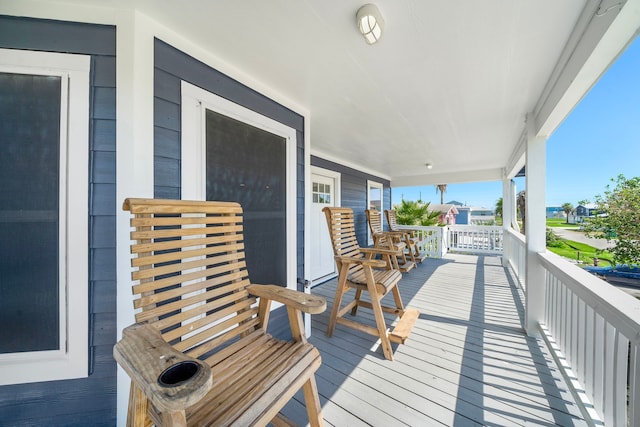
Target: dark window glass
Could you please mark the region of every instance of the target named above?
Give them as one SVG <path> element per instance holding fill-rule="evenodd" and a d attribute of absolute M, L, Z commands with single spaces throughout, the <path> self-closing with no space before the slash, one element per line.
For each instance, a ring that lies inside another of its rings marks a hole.
<path fill-rule="evenodd" d="M 206 186 L 207 200 L 234 201 L 241 203 L 244 211 L 244 235 L 247 266 L 251 281 L 255 283 L 286 285 L 286 140 L 282 137 L 209 110 L 206 111 L 206 169 L 207 181 Z"/>
<path fill-rule="evenodd" d="M 0 353 L 52 350 L 59 348 L 59 179 L 61 81 L 60 77 L 0 73 L 0 183 L 0 284 Z"/>

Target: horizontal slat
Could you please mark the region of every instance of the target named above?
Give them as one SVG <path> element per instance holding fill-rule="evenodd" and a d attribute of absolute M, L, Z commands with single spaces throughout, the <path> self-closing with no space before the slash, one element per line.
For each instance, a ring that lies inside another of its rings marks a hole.
<path fill-rule="evenodd" d="M 226 215 L 204 216 L 200 215 L 196 216 L 174 216 L 168 217 L 164 216 L 146 217 L 135 217 L 131 219 L 130 223 L 132 227 L 168 226 L 177 225 L 204 224 L 218 224 L 241 223 L 243 219 L 243 217 L 239 215 L 234 215 L 224 214 Z"/>
<path fill-rule="evenodd" d="M 234 202 L 200 201 L 178 200 L 144 199 L 136 198 L 129 198 L 124 201 L 123 209 L 129 211 L 134 214 L 139 214 L 160 213 L 164 214 L 169 213 L 242 213 L 241 207 L 238 203 Z"/>
<path fill-rule="evenodd" d="M 156 267 L 141 269 L 132 273 L 132 279 L 137 281 L 182 271 L 187 271 L 204 267 L 227 263 L 235 262 L 244 259 L 244 252 L 233 252 L 218 255 L 213 257 L 204 257 L 191 261 L 184 261 Z"/>
<path fill-rule="evenodd" d="M 182 283 L 199 279 L 203 277 L 216 275 L 246 268 L 246 263 L 243 261 L 217 267 L 186 274 L 178 275 L 167 278 L 139 284 L 132 287 L 134 295 L 153 291 Z"/>
<path fill-rule="evenodd" d="M 160 242 L 146 243 L 142 243 L 131 245 L 131 254 L 153 252 L 158 251 L 192 247 L 197 246 L 220 244 L 224 242 L 228 242 L 228 236 L 220 235 L 203 238 L 196 238 L 164 241 Z M 219 232 L 230 233 L 241 233 L 241 226 L 234 226 L 232 227 L 222 227 L 227 229 Z M 241 240 L 240 238 L 241 234 L 237 234 L 238 238 L 237 241 Z"/>
<path fill-rule="evenodd" d="M 232 327 L 246 320 L 248 320 L 257 314 L 257 308 L 239 314 L 225 321 L 219 323 L 215 326 L 198 333 L 174 345 L 175 348 L 180 351 L 184 351 L 220 334 L 227 329 Z"/>
<path fill-rule="evenodd" d="M 257 328 L 261 319 L 256 317 L 239 325 L 230 331 L 226 331 L 223 335 L 218 336 L 196 347 L 190 348 L 188 351 L 184 352 L 192 357 L 198 358 L 227 343 L 232 342 L 238 338 L 250 335 L 257 331 L 264 333 L 263 329 Z M 212 364 L 209 361 L 210 357 L 206 359 L 208 364 Z"/>
<path fill-rule="evenodd" d="M 246 299 L 246 292 L 235 293 L 226 297 L 197 306 L 189 310 L 186 310 L 174 316 L 159 321 L 158 326 L 164 322 L 171 323 L 184 322 L 199 316 L 201 317 L 189 323 L 184 323 L 182 326 L 167 332 L 163 336 L 168 341 L 172 341 L 177 338 L 187 335 L 208 325 L 214 325 L 221 319 L 229 315 L 249 308 L 257 300 L 253 299 Z M 210 313 L 205 316 L 200 316 L 212 310 L 219 310 L 214 313 Z M 222 309 L 219 308 L 231 303 L 234 304 Z"/>
<path fill-rule="evenodd" d="M 132 231 L 130 234 L 131 240 L 143 240 L 158 239 L 182 237 L 195 236 L 200 235 L 204 236 L 209 235 L 214 235 L 226 233 L 234 233 L 242 231 L 242 225 L 235 225 L 225 224 L 227 225 L 206 226 L 198 227 L 192 226 L 188 227 L 172 228 L 159 228 L 148 230 Z"/>
<path fill-rule="evenodd" d="M 197 249 L 192 249 L 180 251 L 176 251 L 154 255 L 147 255 L 140 257 L 132 258 L 132 267 L 139 267 L 180 260 L 216 254 L 229 251 L 238 251 L 244 249 L 244 243 L 229 243 L 222 245 L 208 246 Z M 229 234 L 227 242 L 234 242 L 238 240 L 237 236 Z"/>
<path fill-rule="evenodd" d="M 183 285 L 179 287 L 161 292 L 142 296 L 134 301 L 134 308 L 139 308 L 151 305 L 187 294 L 204 290 L 204 289 L 216 287 L 216 289 L 212 289 L 206 292 L 214 296 L 220 295 L 249 285 L 250 283 L 247 277 L 247 271 L 240 271 L 230 274 L 196 282 L 188 285 Z M 229 283 L 223 287 L 218 287 L 220 284 Z"/>
<path fill-rule="evenodd" d="M 145 310 L 143 312 L 136 314 L 136 321 L 141 322 L 151 320 L 158 317 L 166 315 L 173 312 L 195 304 L 201 304 L 208 299 L 214 298 L 217 296 L 211 294 L 218 294 L 213 289 L 211 293 L 205 292 L 199 293 L 187 298 L 183 298 L 167 304 L 160 305 L 154 308 Z M 172 316 L 157 321 L 159 329 L 164 329 L 169 326 L 177 323 L 190 317 L 194 317 L 198 314 L 194 312 L 187 317 L 179 320 L 174 320 Z M 247 291 L 242 292 L 246 299 L 248 295 Z M 211 309 L 215 309 L 215 303 L 214 305 Z M 234 295 L 238 294 L 237 291 Z M 186 311 L 190 312 L 191 310 Z"/>

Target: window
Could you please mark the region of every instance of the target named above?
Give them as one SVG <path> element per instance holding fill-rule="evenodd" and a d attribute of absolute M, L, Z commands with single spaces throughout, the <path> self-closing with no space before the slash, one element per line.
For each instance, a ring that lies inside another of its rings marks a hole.
<path fill-rule="evenodd" d="M 313 186 L 312 193 L 313 203 L 325 204 L 330 206 L 332 205 L 331 194 L 331 184 L 327 184 L 323 183 L 313 182 Z"/>
<path fill-rule="evenodd" d="M 90 60 L 88 56 L 0 49 L 0 114 L 4 124 L 0 129 L 0 178 L 3 184 L 0 193 L 0 323 L 0 385 L 86 377 L 88 368 L 88 152 L 89 82 Z"/>
<path fill-rule="evenodd" d="M 383 208 L 383 191 L 384 189 L 383 184 L 376 182 L 367 180 L 367 209 L 374 209 L 382 212 Z M 369 245 L 373 245 L 373 239 L 370 232 L 369 227 L 367 227 Z"/>

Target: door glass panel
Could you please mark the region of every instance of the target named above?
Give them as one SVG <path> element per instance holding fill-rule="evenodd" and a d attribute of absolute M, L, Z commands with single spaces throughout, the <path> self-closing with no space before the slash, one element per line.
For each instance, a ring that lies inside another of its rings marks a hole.
<path fill-rule="evenodd" d="M 2 122 L 0 131 L 0 239 L 0 353 L 54 350 L 59 348 L 59 186 L 61 79 L 57 77 L 6 73 L 0 73 L 0 115 Z"/>
<path fill-rule="evenodd" d="M 244 211 L 244 235 L 247 266 L 251 281 L 255 283 L 286 285 L 286 151 L 286 139 L 282 137 L 207 109 L 206 117 L 206 200 L 233 201 L 241 203 Z"/>

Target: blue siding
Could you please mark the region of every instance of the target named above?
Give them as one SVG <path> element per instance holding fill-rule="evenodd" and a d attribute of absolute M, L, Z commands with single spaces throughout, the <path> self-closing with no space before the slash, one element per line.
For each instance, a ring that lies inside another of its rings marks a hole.
<path fill-rule="evenodd" d="M 298 249 L 297 277 L 303 278 L 304 265 L 304 117 L 263 95 L 156 38 L 154 50 L 154 196 L 158 198 L 181 198 L 181 146 L 181 81 L 183 80 L 286 125 L 296 130 L 297 146 L 297 233 Z M 285 310 L 277 310 L 282 313 L 273 313 L 270 322 L 275 327 L 269 331 L 280 336 L 285 336 L 288 323 Z"/>
<path fill-rule="evenodd" d="M 107 26 L 0 16 L 0 47 L 91 55 L 90 154 L 89 174 L 90 178 L 89 265 L 90 281 L 87 285 L 89 294 L 90 340 L 90 376 L 85 379 L 5 386 L 0 386 L 0 425 L 28 426 L 110 426 L 116 423 L 116 365 L 111 353 L 116 340 L 116 253 L 115 210 L 117 206 L 115 188 L 116 167 L 115 80 L 116 69 L 115 50 L 115 28 Z"/>
<path fill-rule="evenodd" d="M 343 165 L 320 158 L 315 156 L 311 156 L 311 165 L 341 173 L 341 206 L 344 207 L 352 208 L 354 212 L 356 235 L 360 246 L 367 246 L 367 226 L 365 210 L 367 209 L 367 180 L 375 181 L 383 184 L 384 189 L 383 194 L 383 199 L 384 209 L 391 209 L 391 194 L 390 181 L 360 171 Z"/>

